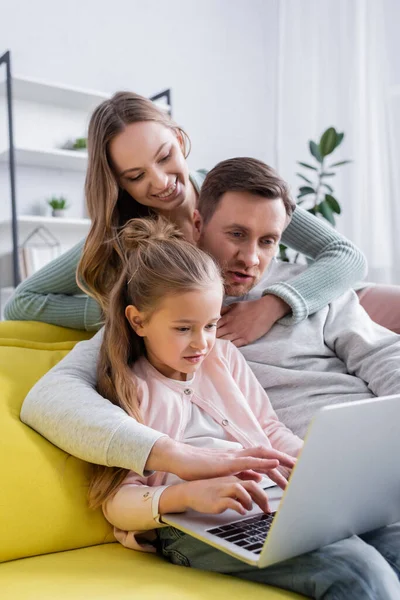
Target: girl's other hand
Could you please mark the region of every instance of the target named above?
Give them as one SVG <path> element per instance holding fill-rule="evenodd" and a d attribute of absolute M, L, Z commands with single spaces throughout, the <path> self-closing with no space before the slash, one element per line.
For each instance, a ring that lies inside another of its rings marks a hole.
<path fill-rule="evenodd" d="M 270 512 L 267 495 L 263 489 L 254 481 L 241 481 L 236 476 L 194 481 L 185 484 L 183 493 L 185 500 L 186 507 L 202 513 L 215 514 L 219 514 L 228 509 L 232 509 L 242 515 L 253 508 L 253 502 L 259 506 L 261 510 L 267 513 Z"/>

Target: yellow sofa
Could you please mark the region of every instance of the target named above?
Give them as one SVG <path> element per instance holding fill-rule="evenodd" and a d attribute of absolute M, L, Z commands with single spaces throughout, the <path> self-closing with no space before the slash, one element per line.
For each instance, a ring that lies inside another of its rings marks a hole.
<path fill-rule="evenodd" d="M 233 600 L 245 598 L 275 600 L 301 597 L 278 589 L 242 581 L 226 576 L 208 573 L 171 565 L 156 556 L 127 550 L 114 541 L 110 527 L 99 511 L 92 512 L 86 507 L 87 464 L 68 455 L 19 421 L 20 407 L 27 392 L 38 379 L 68 353 L 78 340 L 90 338 L 90 334 L 32 322 L 0 322 L 0 587 L 0 595 L 4 600 L 123 599 L 143 598 L 147 600 L 172 599 L 192 600 L 229 598 Z"/>

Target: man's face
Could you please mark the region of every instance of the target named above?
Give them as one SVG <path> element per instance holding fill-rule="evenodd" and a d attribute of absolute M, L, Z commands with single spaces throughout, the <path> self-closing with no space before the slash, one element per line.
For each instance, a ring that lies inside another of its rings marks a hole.
<path fill-rule="evenodd" d="M 196 235 L 199 246 L 213 256 L 218 262 L 222 270 L 225 286 L 225 293 L 230 296 L 242 296 L 255 286 L 275 255 L 283 231 L 288 223 L 288 219 L 283 202 L 280 198 L 271 200 L 246 192 L 228 192 L 223 195 L 217 208 L 211 219 L 207 224 L 203 225 L 199 216 L 195 218 Z"/>

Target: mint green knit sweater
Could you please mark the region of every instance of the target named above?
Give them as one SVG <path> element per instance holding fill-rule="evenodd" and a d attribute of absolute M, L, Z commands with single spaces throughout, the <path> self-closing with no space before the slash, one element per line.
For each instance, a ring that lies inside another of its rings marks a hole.
<path fill-rule="evenodd" d="M 314 260 L 307 270 L 290 280 L 272 285 L 266 288 L 265 293 L 273 294 L 283 299 L 292 309 L 292 314 L 280 321 L 284 323 L 300 322 L 332 301 L 366 275 L 366 261 L 362 253 L 349 241 L 329 226 L 300 207 L 296 207 L 292 219 L 282 237 L 282 243 Z M 5 318 L 11 320 L 34 320 L 76 329 L 97 330 L 102 326 L 102 318 L 99 306 L 93 299 L 83 294 L 76 282 L 76 270 L 83 250 L 84 240 L 44 267 L 19 285 L 14 294 L 5 307 Z M 191 179 L 198 192 L 205 177 L 206 171 L 191 172 Z"/>

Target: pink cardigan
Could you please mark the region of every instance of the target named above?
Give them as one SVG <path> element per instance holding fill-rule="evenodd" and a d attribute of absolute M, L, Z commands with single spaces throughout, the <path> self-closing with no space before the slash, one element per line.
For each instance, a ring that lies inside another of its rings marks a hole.
<path fill-rule="evenodd" d="M 279 421 L 266 394 L 240 352 L 230 341 L 216 340 L 215 346 L 198 371 L 193 382 L 186 387 L 179 383 L 162 375 L 144 358 L 135 363 L 133 370 L 143 421 L 146 425 L 178 441 L 183 441 L 189 413 L 188 402 L 196 404 L 226 429 L 229 434 L 245 448 L 261 445 L 279 450 L 296 457 L 303 442 Z M 140 544 L 134 536 L 163 525 L 154 520 L 152 504 L 159 496 L 167 475 L 161 471 L 145 477 L 129 472 L 120 489 L 103 506 L 104 515 L 115 527 L 115 537 L 125 546 L 139 550 L 152 551 L 152 547 Z M 130 486 L 129 505 L 115 506 L 118 495 L 125 486 Z M 117 528 L 128 518 L 133 530 L 128 532 Z"/>

